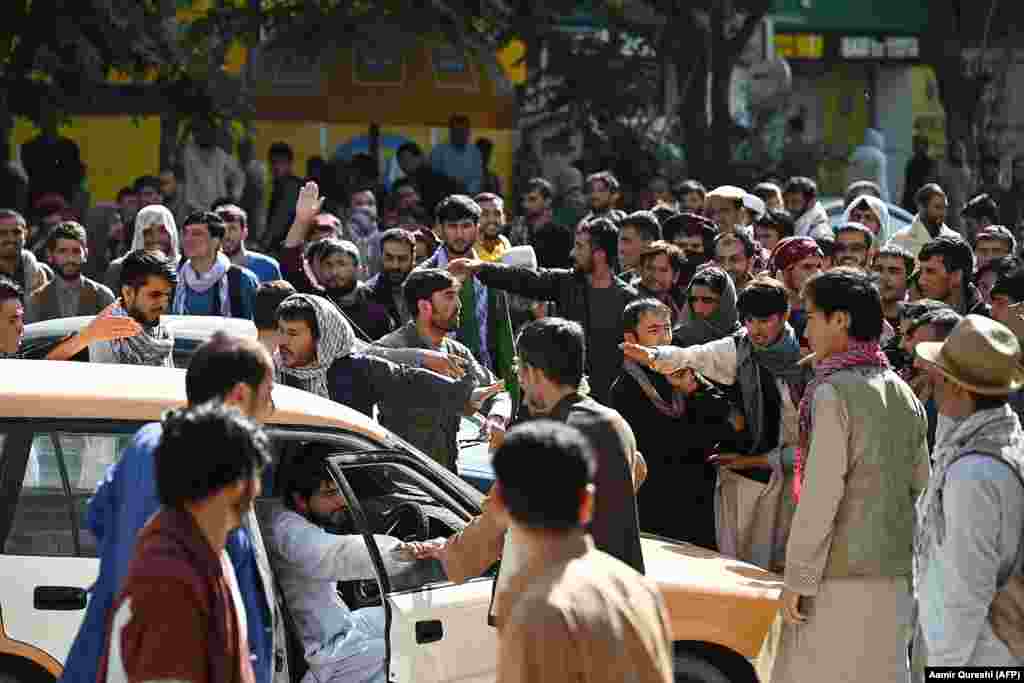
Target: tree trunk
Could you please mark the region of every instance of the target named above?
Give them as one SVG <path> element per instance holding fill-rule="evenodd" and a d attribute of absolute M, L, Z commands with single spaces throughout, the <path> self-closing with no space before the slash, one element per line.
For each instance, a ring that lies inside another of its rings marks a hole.
<path fill-rule="evenodd" d="M 178 136 L 180 129 L 181 118 L 176 108 L 172 106 L 165 110 L 160 119 L 160 138 L 159 161 L 161 171 L 167 168 L 176 168 L 181 161 L 178 157 Z"/>

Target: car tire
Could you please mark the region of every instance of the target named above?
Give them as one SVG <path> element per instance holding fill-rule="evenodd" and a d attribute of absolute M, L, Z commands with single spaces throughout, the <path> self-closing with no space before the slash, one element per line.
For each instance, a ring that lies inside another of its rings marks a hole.
<path fill-rule="evenodd" d="M 710 661 L 686 652 L 676 652 L 673 657 L 674 671 L 674 683 L 731 683 L 729 677 Z"/>

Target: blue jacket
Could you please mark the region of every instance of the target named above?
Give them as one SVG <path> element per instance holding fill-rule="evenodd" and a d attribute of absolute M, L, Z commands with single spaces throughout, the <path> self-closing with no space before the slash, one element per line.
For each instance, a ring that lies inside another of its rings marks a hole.
<path fill-rule="evenodd" d="M 156 491 L 154 454 L 162 434 L 161 424 L 145 425 L 137 434 L 118 462 L 111 466 L 89 504 L 86 523 L 97 538 L 100 560 L 99 576 L 92 589 L 84 620 L 69 653 L 61 679 L 62 683 L 95 683 L 100 659 L 104 651 L 109 612 L 126 576 L 139 531 L 160 506 Z M 229 534 L 227 549 L 236 573 L 246 612 L 249 646 L 252 654 L 256 683 L 270 683 L 272 674 L 271 616 L 268 612 L 250 536 L 243 527 Z"/>

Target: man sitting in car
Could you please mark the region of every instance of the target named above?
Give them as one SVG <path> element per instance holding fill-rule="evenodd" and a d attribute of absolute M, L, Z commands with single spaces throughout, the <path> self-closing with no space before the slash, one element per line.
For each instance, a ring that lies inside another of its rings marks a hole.
<path fill-rule="evenodd" d="M 375 571 L 365 540 L 355 528 L 348 504 L 329 472 L 323 458 L 313 453 L 306 453 L 287 464 L 279 475 L 283 507 L 273 515 L 271 537 L 271 554 L 284 597 L 296 625 L 310 670 L 302 680 L 323 683 L 331 681 L 385 681 L 386 630 L 384 609 L 380 605 L 351 611 L 338 594 L 336 582 L 376 579 Z M 388 536 L 374 536 L 380 548 L 395 548 L 400 541 Z"/>

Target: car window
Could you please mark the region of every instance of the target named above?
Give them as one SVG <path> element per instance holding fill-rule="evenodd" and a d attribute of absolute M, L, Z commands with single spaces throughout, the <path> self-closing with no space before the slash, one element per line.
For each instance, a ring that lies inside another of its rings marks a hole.
<path fill-rule="evenodd" d="M 132 438 L 132 434 L 122 434 L 54 431 L 37 433 L 33 437 L 11 528 L 4 545 L 4 553 L 24 555 L 97 557 L 97 541 L 88 527 L 86 516 L 88 502 L 110 465 L 114 463 Z"/>
<path fill-rule="evenodd" d="M 395 555 L 392 551 L 399 541 L 423 541 L 440 538 L 447 538 L 465 527 L 466 523 L 437 492 L 437 488 L 419 472 L 400 462 L 376 462 L 365 464 L 348 464 L 341 466 L 341 472 L 351 487 L 363 512 L 372 534 L 389 537 L 388 547 L 378 547 L 388 575 L 390 587 L 393 592 L 421 589 L 431 584 L 447 582 L 447 578 L 440 563 L 436 560 L 412 561 Z"/>

